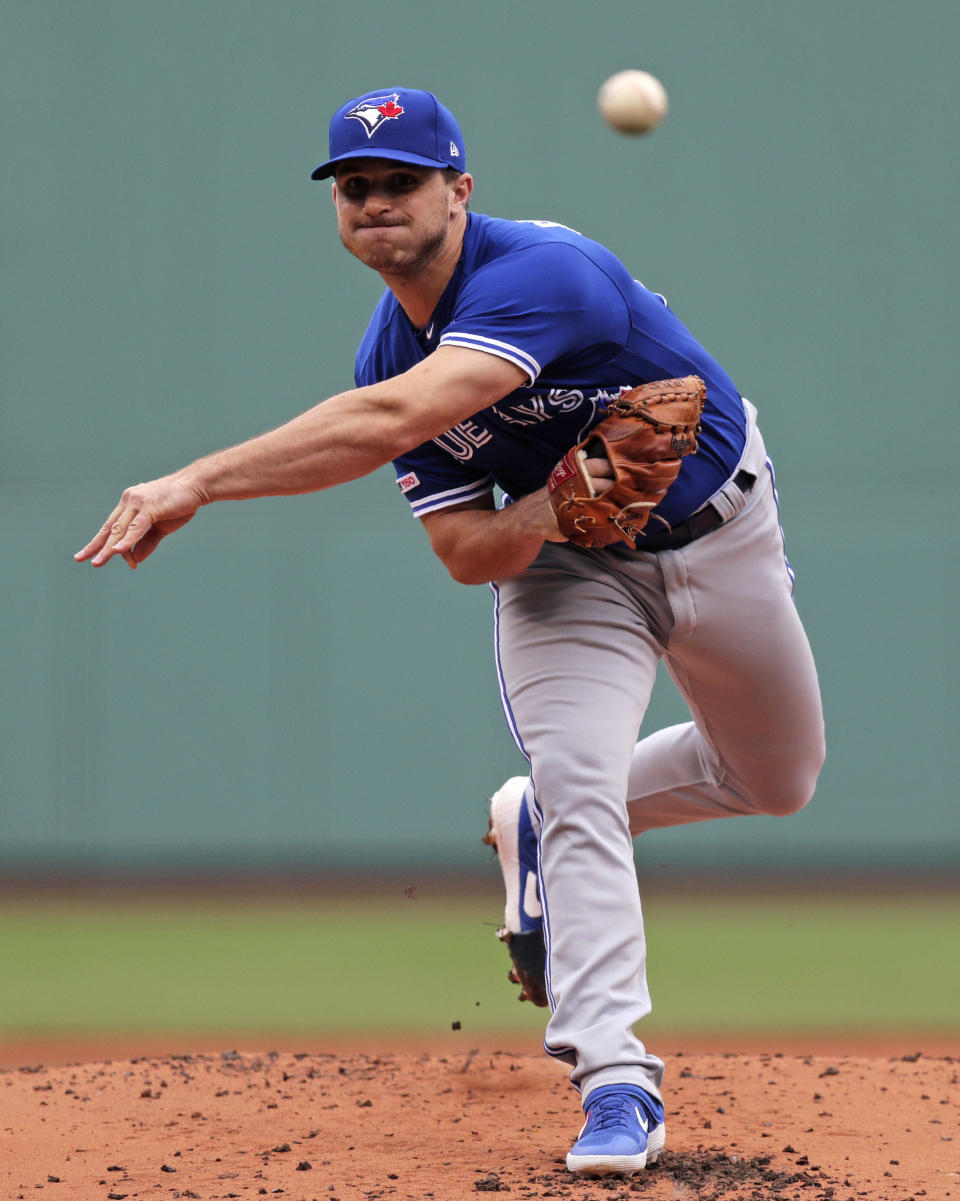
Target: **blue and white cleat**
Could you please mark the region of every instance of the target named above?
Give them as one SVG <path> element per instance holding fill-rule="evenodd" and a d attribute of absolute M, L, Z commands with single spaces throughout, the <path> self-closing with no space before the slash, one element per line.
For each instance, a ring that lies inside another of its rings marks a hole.
<path fill-rule="evenodd" d="M 489 800 L 489 828 L 482 842 L 495 848 L 503 877 L 506 895 L 503 927 L 497 931 L 497 936 L 506 943 L 513 965 L 508 978 L 521 986 L 520 1001 L 529 1000 L 541 1007 L 548 1006 L 545 978 L 545 958 L 542 911 L 538 890 L 537 836 L 533 828 L 524 795 L 528 777 L 509 778 Z"/>
<path fill-rule="evenodd" d="M 614 1175 L 630 1175 L 654 1163 L 662 1152 L 665 1142 L 665 1122 L 663 1105 L 637 1085 L 610 1085 L 600 1087 L 591 1092 L 586 1103 L 586 1120 L 577 1141 L 567 1155 L 566 1164 L 569 1172 L 591 1176 Z"/>

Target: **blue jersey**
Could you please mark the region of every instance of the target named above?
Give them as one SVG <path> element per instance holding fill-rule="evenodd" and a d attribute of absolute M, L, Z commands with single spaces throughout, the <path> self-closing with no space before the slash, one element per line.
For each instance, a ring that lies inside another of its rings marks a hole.
<path fill-rule="evenodd" d="M 602 419 L 609 400 L 642 383 L 692 374 L 702 376 L 708 390 L 697 454 L 685 458 L 678 477 L 655 512 L 672 525 L 684 520 L 728 480 L 738 462 L 745 442 L 745 413 L 740 395 L 720 365 L 700 346 L 660 296 L 636 281 L 611 251 L 568 228 L 547 222 L 510 221 L 469 213 L 461 258 L 425 329 L 415 328 L 389 290 L 381 298 L 358 350 L 355 370 L 358 387 L 380 382 L 408 370 L 441 345 L 461 346 L 496 355 L 517 364 L 528 376 L 523 385 L 493 405 L 395 460 L 399 485 L 418 517 L 487 495 L 499 486 L 508 501 L 541 488 L 560 457 Z"/>

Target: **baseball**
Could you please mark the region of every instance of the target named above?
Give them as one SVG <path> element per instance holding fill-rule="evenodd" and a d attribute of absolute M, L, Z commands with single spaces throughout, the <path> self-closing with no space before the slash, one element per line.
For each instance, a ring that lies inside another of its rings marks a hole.
<path fill-rule="evenodd" d="M 654 129 L 666 116 L 668 109 L 668 97 L 663 84 L 654 76 L 642 70 L 628 69 L 614 74 L 603 83 L 598 94 L 598 107 L 605 121 L 614 129 L 625 134 L 644 134 Z"/>

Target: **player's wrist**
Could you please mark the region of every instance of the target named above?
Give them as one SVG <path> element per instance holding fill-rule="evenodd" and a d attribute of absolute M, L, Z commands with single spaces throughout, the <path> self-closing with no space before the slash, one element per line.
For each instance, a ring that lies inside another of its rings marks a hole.
<path fill-rule="evenodd" d="M 524 506 L 526 511 L 528 532 L 544 541 L 557 542 L 565 542 L 569 539 L 561 532 L 553 506 L 550 499 L 549 489 L 545 486 L 517 503 Z"/>
<path fill-rule="evenodd" d="M 213 492 L 211 474 L 203 469 L 205 460 L 200 460 L 183 468 L 169 477 L 171 481 L 195 496 L 199 506 L 204 506 L 219 498 Z"/>

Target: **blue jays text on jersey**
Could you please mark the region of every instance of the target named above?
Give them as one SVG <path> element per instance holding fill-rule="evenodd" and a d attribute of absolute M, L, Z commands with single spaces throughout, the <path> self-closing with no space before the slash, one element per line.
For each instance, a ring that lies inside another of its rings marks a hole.
<path fill-rule="evenodd" d="M 441 345 L 460 346 L 496 355 L 518 364 L 528 376 L 525 384 L 494 404 L 394 461 L 399 483 L 417 517 L 491 493 L 496 485 L 510 498 L 518 498 L 542 487 L 559 458 L 601 419 L 610 400 L 650 380 L 698 374 L 708 387 L 698 452 L 684 459 L 679 476 L 655 512 L 670 525 L 683 521 L 729 479 L 743 451 L 746 424 L 742 400 L 728 375 L 691 335 L 660 296 L 637 282 L 611 251 L 568 228 L 547 222 L 510 221 L 469 213 L 460 261 L 427 326 L 416 329 L 389 290 L 380 300 L 356 355 L 356 385 L 374 384 L 404 372 Z"/>

